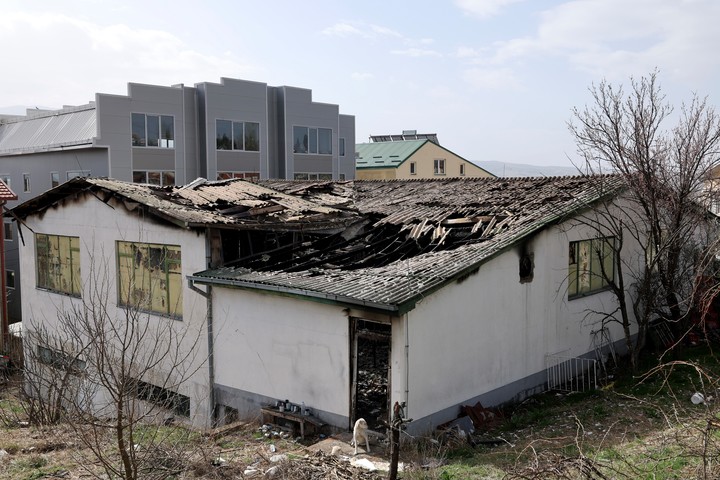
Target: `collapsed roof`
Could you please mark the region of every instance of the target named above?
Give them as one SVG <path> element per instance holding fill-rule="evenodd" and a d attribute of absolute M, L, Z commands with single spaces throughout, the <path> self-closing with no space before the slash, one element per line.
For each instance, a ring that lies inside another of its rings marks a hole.
<path fill-rule="evenodd" d="M 266 180 L 253 183 L 238 179 L 212 182 L 201 179 L 182 187 L 156 187 L 104 179 L 74 179 L 14 208 L 10 213 L 18 219 L 43 212 L 85 191 L 108 203 L 113 197 L 130 210 L 141 208 L 148 216 L 188 229 L 216 229 L 231 240 L 223 242 L 223 248 L 233 248 L 237 251 L 224 257 L 221 266 L 191 275 L 192 282 L 273 291 L 347 305 L 359 305 L 384 312 L 401 313 L 410 310 L 421 297 L 479 268 L 480 264 L 552 223 L 557 222 L 618 189 L 620 180 L 612 176 L 599 183 L 596 177 L 553 177 L 545 178 L 464 178 L 460 179 L 326 182 Z M 253 236 L 252 242 L 238 238 L 238 232 Z"/>

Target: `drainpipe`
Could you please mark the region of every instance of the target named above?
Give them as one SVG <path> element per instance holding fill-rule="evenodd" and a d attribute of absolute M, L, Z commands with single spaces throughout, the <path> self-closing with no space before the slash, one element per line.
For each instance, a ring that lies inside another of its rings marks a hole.
<path fill-rule="evenodd" d="M 207 315 L 206 319 L 208 350 L 208 374 L 210 413 L 211 427 L 214 428 L 217 424 L 217 411 L 216 407 L 214 386 L 215 382 L 214 353 L 213 315 L 212 300 L 212 286 L 207 285 L 207 292 L 196 287 L 192 280 L 188 279 L 188 287 L 192 290 L 205 298 L 207 305 Z"/>
<path fill-rule="evenodd" d="M 408 315 L 407 313 L 404 314 L 405 332 L 405 400 L 405 415 L 409 417 L 409 350 L 409 322 Z"/>
<path fill-rule="evenodd" d="M 0 215 L 0 301 L 2 305 L 2 327 L 0 331 L 1 335 L 1 347 L 0 352 L 9 353 L 9 325 L 7 299 L 6 270 L 5 248 L 4 237 L 4 218 Z M 4 210 L 5 201 L 0 201 L 0 214 Z"/>

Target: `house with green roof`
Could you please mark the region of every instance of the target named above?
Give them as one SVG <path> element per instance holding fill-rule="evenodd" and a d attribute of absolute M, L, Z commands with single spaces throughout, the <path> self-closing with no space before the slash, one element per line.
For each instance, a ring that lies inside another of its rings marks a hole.
<path fill-rule="evenodd" d="M 369 180 L 408 179 L 423 178 L 466 177 L 494 177 L 491 173 L 438 144 L 436 135 L 404 135 L 393 135 L 373 136 L 370 143 L 364 143 L 356 144 L 356 179 Z"/>

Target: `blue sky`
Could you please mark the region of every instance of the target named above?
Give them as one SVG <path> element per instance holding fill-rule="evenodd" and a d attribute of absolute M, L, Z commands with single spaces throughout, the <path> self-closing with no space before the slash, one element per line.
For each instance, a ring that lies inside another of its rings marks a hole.
<path fill-rule="evenodd" d="M 128 82 L 168 85 L 218 81 L 223 76 L 313 89 L 313 100 L 339 104 L 342 113 L 355 115 L 357 142 L 367 141 L 368 136 L 416 129 L 422 133 L 437 133 L 443 146 L 468 159 L 544 165 L 567 165 L 577 155 L 566 125 L 573 107 L 589 103 L 588 86 L 603 79 L 623 83 L 657 69 L 667 99 L 678 105 L 694 92 L 709 97 L 711 105 L 720 103 L 720 28 L 720 0 L 578 0 L 330 1 L 206 1 L 3 0 L 0 4 L 0 63 L 1 67 L 0 112 L 19 106 L 57 107 L 88 103 L 96 92 L 126 94 Z"/>

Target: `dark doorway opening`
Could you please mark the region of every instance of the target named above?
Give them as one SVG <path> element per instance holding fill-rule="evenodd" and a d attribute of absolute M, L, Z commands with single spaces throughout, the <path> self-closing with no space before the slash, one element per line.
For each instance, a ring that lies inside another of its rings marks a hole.
<path fill-rule="evenodd" d="M 354 322 L 354 380 L 352 385 L 353 391 L 353 421 L 359 418 L 364 418 L 371 430 L 381 430 L 389 420 L 390 362 L 391 325 L 357 318 Z"/>

